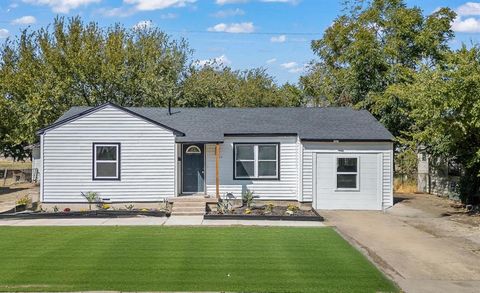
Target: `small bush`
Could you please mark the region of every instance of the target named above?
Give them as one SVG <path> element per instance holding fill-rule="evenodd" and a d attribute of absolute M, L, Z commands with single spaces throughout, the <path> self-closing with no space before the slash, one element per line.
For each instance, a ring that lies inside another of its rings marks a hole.
<path fill-rule="evenodd" d="M 16 205 L 19 206 L 25 205 L 25 206 L 31 203 L 32 201 L 32 199 L 27 195 L 26 195 L 22 197 L 16 201 Z"/>
<path fill-rule="evenodd" d="M 248 190 L 242 195 L 243 204 L 247 206 L 247 208 L 251 208 L 252 205 L 254 200 L 254 192 Z"/>

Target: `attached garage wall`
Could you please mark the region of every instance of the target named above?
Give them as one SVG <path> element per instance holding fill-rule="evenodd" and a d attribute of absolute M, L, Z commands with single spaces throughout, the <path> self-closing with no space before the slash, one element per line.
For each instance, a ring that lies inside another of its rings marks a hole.
<path fill-rule="evenodd" d="M 108 106 L 95 112 L 48 131 L 42 136 L 44 168 L 42 190 L 43 202 L 50 203 L 63 203 L 86 202 L 80 192 L 94 191 L 99 193 L 102 198 L 108 198 L 113 202 L 121 202 L 138 201 L 143 202 L 156 201 L 175 195 L 175 147 L 174 136 L 172 132 L 112 106 Z M 92 181 L 92 146 L 93 142 L 112 143 L 121 143 L 121 181 Z"/>
<path fill-rule="evenodd" d="M 316 208 L 323 209 L 385 209 L 393 206 L 393 144 L 388 142 L 358 142 L 352 143 L 304 142 L 302 145 L 302 201 L 307 202 L 313 201 L 316 194 L 320 199 Z M 359 158 L 359 166 L 360 190 L 352 192 L 340 192 L 336 191 L 335 181 L 336 171 L 336 157 L 339 155 L 345 155 L 350 154 Z M 374 204 L 378 201 L 378 205 Z"/>

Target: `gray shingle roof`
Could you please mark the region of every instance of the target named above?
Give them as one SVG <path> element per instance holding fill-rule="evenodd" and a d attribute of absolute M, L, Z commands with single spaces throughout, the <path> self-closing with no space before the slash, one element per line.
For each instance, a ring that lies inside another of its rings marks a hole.
<path fill-rule="evenodd" d="M 225 135 L 259 134 L 298 135 L 300 139 L 305 140 L 376 141 L 392 141 L 393 137 L 384 126 L 377 121 L 367 110 L 354 110 L 350 108 L 337 108 L 333 107 L 323 108 L 172 108 L 172 115 L 168 115 L 168 108 L 130 107 L 125 109 L 150 120 L 169 127 L 185 134 L 176 138 L 177 142 L 222 142 Z M 59 124 L 92 108 L 86 107 L 73 107 L 57 120 L 53 125 Z"/>

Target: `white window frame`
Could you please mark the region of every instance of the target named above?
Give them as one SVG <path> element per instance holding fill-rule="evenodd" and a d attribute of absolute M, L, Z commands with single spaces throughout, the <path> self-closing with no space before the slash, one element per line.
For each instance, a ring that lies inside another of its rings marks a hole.
<path fill-rule="evenodd" d="M 335 160 L 334 164 L 335 168 L 335 181 L 335 190 L 338 191 L 359 191 L 360 189 L 360 179 L 359 181 L 360 173 L 360 157 L 355 155 L 338 155 L 340 156 L 335 156 L 334 160 Z M 356 159 L 357 161 L 357 168 L 356 172 L 338 172 L 338 159 L 342 159 L 340 158 L 347 159 Z M 340 188 L 338 187 L 338 183 L 337 181 L 338 175 L 356 175 L 356 187 L 354 188 Z"/>
<path fill-rule="evenodd" d="M 120 143 L 93 143 L 93 170 L 92 179 L 95 180 L 120 180 Z M 116 160 L 97 160 L 97 147 L 115 147 L 116 151 Z M 116 166 L 115 171 L 116 169 L 116 173 L 115 176 L 97 176 L 97 163 L 114 163 L 115 161 Z"/>
<path fill-rule="evenodd" d="M 280 143 L 233 143 L 234 153 L 234 159 L 233 174 L 234 180 L 247 180 L 251 179 L 258 180 L 280 180 L 279 172 L 280 174 Z M 273 176 L 258 176 L 258 168 L 259 162 L 276 162 L 276 174 Z M 254 162 L 254 176 L 237 176 L 237 162 Z M 260 160 L 258 155 L 259 151 L 259 146 L 275 146 L 276 150 L 276 160 L 266 160 L 264 159 Z M 237 146 L 253 146 L 254 150 L 254 160 L 241 160 L 237 159 Z"/>

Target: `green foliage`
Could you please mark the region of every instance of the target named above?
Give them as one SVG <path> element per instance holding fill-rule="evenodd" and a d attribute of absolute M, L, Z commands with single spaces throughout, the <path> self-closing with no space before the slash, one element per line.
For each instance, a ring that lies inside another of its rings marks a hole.
<path fill-rule="evenodd" d="M 19 206 L 25 205 L 25 206 L 33 202 L 32 201 L 32 200 L 30 196 L 26 195 L 23 196 L 17 200 L 16 201 L 16 205 Z"/>
<path fill-rule="evenodd" d="M 443 59 L 448 50 L 448 42 L 454 35 L 449 25 L 456 15 L 450 9 L 442 8 L 428 16 L 424 16 L 418 7 L 408 8 L 403 0 L 376 0 L 368 1 L 358 0 L 356 1 L 346 1 L 345 7 L 352 8 L 343 15 L 338 17 L 326 31 L 322 39 L 312 41 L 312 49 L 319 58 L 319 62 L 313 62 L 309 73 L 301 78 L 300 82 L 311 105 L 330 105 L 351 106 L 368 110 L 375 114 L 395 136 L 399 136 L 411 126 L 412 122 L 407 114 L 409 105 L 388 90 L 391 85 L 411 82 L 419 64 L 435 65 Z"/>
<path fill-rule="evenodd" d="M 302 104 L 302 92 L 295 86 L 288 83 L 279 88 L 275 83 L 273 78 L 266 73 L 265 69 L 258 68 L 241 71 L 234 71 L 229 67 L 212 63 L 204 66 L 192 65 L 189 70 L 185 79 L 182 83 L 182 92 L 181 97 L 178 101 L 178 106 L 197 107 L 264 107 L 287 106 L 298 106 Z"/>
<path fill-rule="evenodd" d="M 70 107 L 76 105 L 94 106 L 110 101 L 125 106 L 167 106 L 169 97 L 177 97 L 180 91 L 179 82 L 185 70 L 190 51 L 184 40 L 171 40 L 169 36 L 156 28 L 146 29 L 127 29 L 119 25 L 103 29 L 93 22 L 85 24 L 79 17 L 67 19 L 57 17 L 51 27 L 43 28 L 33 32 L 26 30 L 16 39 L 6 41 L 0 50 L 0 129 L 0 151 L 19 159 L 26 156 L 23 147 L 37 141 L 35 131 L 53 122 Z"/>
<path fill-rule="evenodd" d="M 417 172 L 417 153 L 411 148 L 406 148 L 395 154 L 395 171 L 397 174 L 407 175 L 407 177 L 411 179 L 414 178 Z"/>
<path fill-rule="evenodd" d="M 444 63 L 440 66 L 433 67 L 423 66 L 412 83 L 396 87 L 396 93 L 407 101 L 411 110 L 409 114 L 416 124 L 408 133 L 412 140 L 426 147 L 429 153 L 436 157 L 453 158 L 463 166 L 465 172 L 462 177 L 460 190 L 462 201 L 468 202 L 479 193 L 480 183 L 480 48 L 476 46 L 470 49 L 464 47 L 457 51 L 448 54 Z"/>
<path fill-rule="evenodd" d="M 246 205 L 246 207 L 250 209 L 251 208 L 254 201 L 255 195 L 254 197 L 254 192 L 249 190 L 246 190 L 242 196 L 242 200 L 244 205 Z"/>
<path fill-rule="evenodd" d="M 86 193 L 81 192 L 81 195 L 88 201 L 89 205 L 89 210 L 91 210 L 91 207 L 92 203 L 98 203 L 100 200 L 100 198 L 97 192 L 92 192 L 90 191 Z"/>

